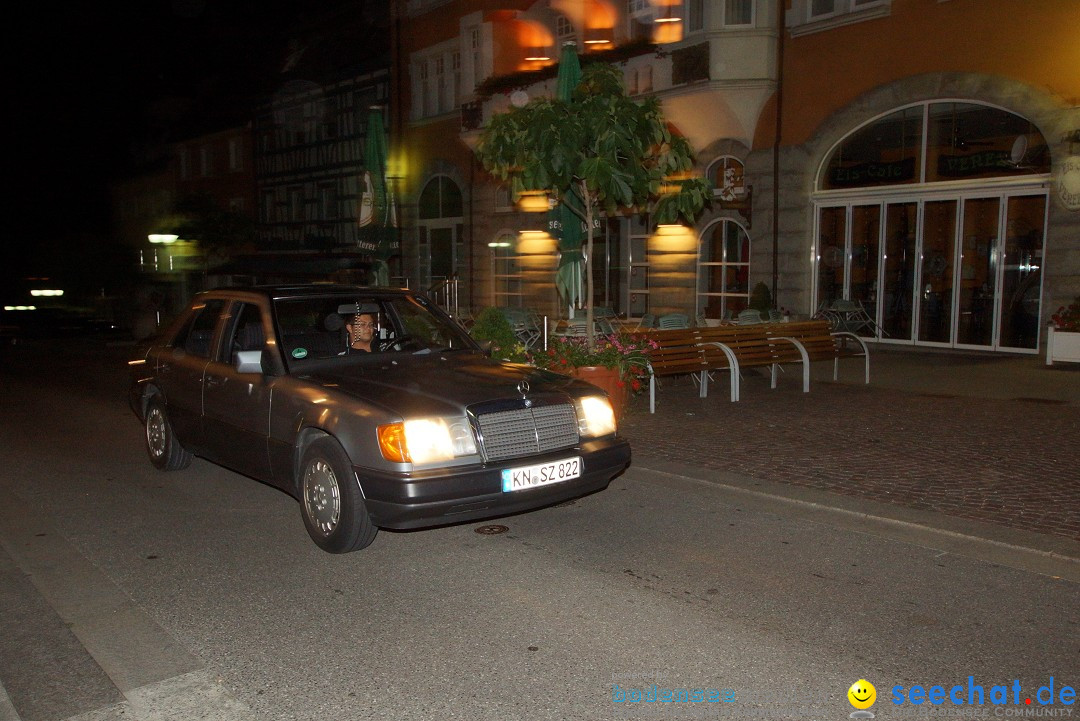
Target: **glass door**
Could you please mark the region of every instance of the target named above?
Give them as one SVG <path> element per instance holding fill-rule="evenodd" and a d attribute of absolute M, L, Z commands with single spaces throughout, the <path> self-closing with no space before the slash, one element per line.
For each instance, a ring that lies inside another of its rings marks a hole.
<path fill-rule="evenodd" d="M 815 310 L 827 309 L 838 299 L 843 298 L 845 283 L 845 264 L 847 237 L 847 206 L 837 206 L 820 208 L 818 229 L 817 284 L 817 295 Z"/>
<path fill-rule="evenodd" d="M 1009 197 L 1006 202 L 1006 216 L 1002 263 L 998 347 L 1018 349 L 1034 349 L 1038 347 L 1041 298 L 1041 270 L 1045 232 L 1046 194 Z"/>
<path fill-rule="evenodd" d="M 994 300 L 998 274 L 997 257 L 1001 203 L 1000 198 L 970 198 L 963 201 L 960 246 L 959 277 L 956 281 L 957 293 L 957 346 L 992 347 L 994 326 Z"/>
<path fill-rule="evenodd" d="M 916 253 L 917 203 L 912 202 L 899 203 L 890 203 L 886 205 L 882 269 L 882 303 L 881 326 L 885 338 L 891 340 L 912 341 L 914 290 L 917 257 Z"/>
<path fill-rule="evenodd" d="M 925 201 L 923 216 L 919 274 L 920 292 L 918 298 L 918 339 L 925 343 L 947 344 L 952 342 L 953 274 L 957 216 L 957 201 L 953 200 Z"/>
<path fill-rule="evenodd" d="M 881 222 L 881 204 L 853 206 L 852 210 L 850 239 L 848 252 L 849 262 L 849 287 L 846 297 L 851 300 L 860 302 L 867 313 L 876 320 L 877 316 L 877 305 Z M 865 335 L 869 331 L 860 331 Z"/>

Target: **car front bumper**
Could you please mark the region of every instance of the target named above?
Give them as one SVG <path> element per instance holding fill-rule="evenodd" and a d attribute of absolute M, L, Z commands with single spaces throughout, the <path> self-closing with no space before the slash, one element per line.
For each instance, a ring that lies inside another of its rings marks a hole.
<path fill-rule="evenodd" d="M 481 519 L 527 511 L 585 495 L 602 489 L 629 465 L 631 455 L 630 446 L 626 440 L 617 437 L 584 442 L 577 448 L 480 467 L 471 466 L 460 469 L 443 469 L 421 474 L 393 474 L 361 467 L 355 467 L 373 523 L 380 527 L 392 529 L 411 529 Z M 583 466 L 582 475 L 576 479 L 513 492 L 502 492 L 502 469 L 554 461 L 580 455 Z"/>

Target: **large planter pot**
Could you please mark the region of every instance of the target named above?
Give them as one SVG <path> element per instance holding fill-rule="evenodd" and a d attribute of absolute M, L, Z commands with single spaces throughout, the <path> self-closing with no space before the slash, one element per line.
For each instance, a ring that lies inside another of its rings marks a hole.
<path fill-rule="evenodd" d="M 613 408 L 616 420 L 621 419 L 628 399 L 628 388 L 625 383 L 620 383 L 619 371 L 600 366 L 587 366 L 574 369 L 571 375 L 599 387 L 607 393 Z"/>
<path fill-rule="evenodd" d="M 1048 329 L 1046 364 L 1050 365 L 1055 362 L 1080 362 L 1080 332 L 1059 330 L 1050 325 Z"/>

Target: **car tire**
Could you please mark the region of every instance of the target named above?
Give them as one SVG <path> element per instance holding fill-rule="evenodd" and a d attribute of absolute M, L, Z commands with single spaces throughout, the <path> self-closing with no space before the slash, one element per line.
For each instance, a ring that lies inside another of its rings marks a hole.
<path fill-rule="evenodd" d="M 342 447 L 333 437 L 323 437 L 312 442 L 304 453 L 299 471 L 298 485 L 301 493 L 300 504 L 305 525 L 313 541 L 325 551 L 332 553 L 346 553 L 367 547 L 374 539 L 378 529 L 372 522 L 353 472 L 351 463 Z"/>
<path fill-rule="evenodd" d="M 145 420 L 145 438 L 148 455 L 152 464 L 158 469 L 168 471 L 180 470 L 189 466 L 192 459 L 192 453 L 183 448 L 177 439 L 167 415 L 164 404 L 159 398 L 154 398 L 148 404 Z"/>

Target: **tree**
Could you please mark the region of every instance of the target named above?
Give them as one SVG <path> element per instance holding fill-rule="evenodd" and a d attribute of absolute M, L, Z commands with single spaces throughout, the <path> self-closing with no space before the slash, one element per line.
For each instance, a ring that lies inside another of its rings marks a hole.
<path fill-rule="evenodd" d="M 622 73 L 613 65 L 594 63 L 586 67 L 570 102 L 552 98 L 537 98 L 525 105 L 494 116 L 480 136 L 476 152 L 483 165 L 494 177 L 509 182 L 515 195 L 527 190 L 547 190 L 580 217 L 586 229 L 587 326 L 590 347 L 593 342 L 593 276 L 591 270 L 593 243 L 593 218 L 602 210 L 612 214 L 620 208 L 651 212 L 658 223 L 674 223 L 680 216 L 691 223 L 710 200 L 710 186 L 704 178 L 691 176 L 694 159 L 689 141 L 669 129 L 656 97 L 637 102 L 628 97 L 622 85 Z M 581 200 L 581 206 L 567 200 L 573 190 Z"/>
<path fill-rule="evenodd" d="M 217 200 L 209 193 L 195 193 L 182 197 L 176 204 L 174 214 L 165 218 L 159 223 L 161 232 L 172 232 L 186 239 L 198 241 L 206 254 L 207 263 L 212 255 L 224 255 L 233 249 L 255 241 L 255 224 L 251 219 L 239 213 L 222 208 Z"/>

